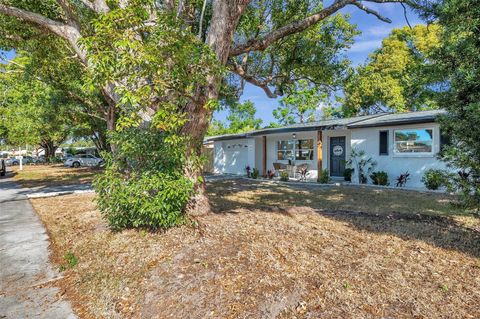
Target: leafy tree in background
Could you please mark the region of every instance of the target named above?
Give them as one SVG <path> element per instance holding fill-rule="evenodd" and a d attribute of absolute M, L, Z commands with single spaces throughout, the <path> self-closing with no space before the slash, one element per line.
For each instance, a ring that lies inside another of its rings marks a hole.
<path fill-rule="evenodd" d="M 5 130 L 6 136 L 8 143 L 15 145 L 40 145 L 45 151 L 45 155 L 47 159 L 53 157 L 57 148 L 71 133 L 73 129 L 67 114 L 69 106 L 59 92 L 39 81 L 26 79 L 22 77 L 23 73 L 16 73 L 15 69 L 8 68 L 0 73 L 0 91 L 3 92 L 3 97 L 0 107 L 0 119 Z M 21 60 L 20 57 L 15 60 Z"/>
<path fill-rule="evenodd" d="M 280 125 L 289 125 L 297 123 L 302 123 L 315 121 L 317 112 L 321 101 L 327 100 L 327 95 L 318 92 L 318 88 L 310 85 L 306 80 L 301 80 L 297 82 L 295 89 L 280 100 L 280 106 L 272 112 L 274 116 Z"/>
<path fill-rule="evenodd" d="M 451 139 L 452 143 L 444 147 L 441 157 L 449 163 L 453 168 L 462 170 L 453 179 L 454 185 L 462 194 L 463 201 L 466 205 L 480 208 L 480 43 L 479 39 L 480 21 L 480 1 L 462 0 L 445 0 L 434 2 L 427 2 L 426 10 L 422 12 L 434 19 L 442 26 L 441 45 L 434 58 L 435 63 L 447 77 L 450 85 L 447 95 L 438 102 L 441 107 L 447 110 L 447 115 L 442 117 L 441 126 L 443 133 Z"/>
<path fill-rule="evenodd" d="M 353 116 L 388 111 L 399 112 L 414 111 L 438 108 L 437 96 L 443 89 L 443 76 L 431 62 L 433 52 L 440 46 L 441 27 L 435 23 L 429 25 L 418 25 L 412 28 L 406 27 L 399 29 L 394 29 L 390 35 L 382 41 L 382 47 L 371 54 L 367 63 L 358 67 L 351 75 L 345 86 L 345 101 L 342 107 L 343 116 Z"/>
<path fill-rule="evenodd" d="M 255 117 L 256 111 L 254 103 L 250 101 L 246 101 L 243 103 L 235 103 L 229 107 L 229 113 L 226 119 L 228 122 L 228 127 L 223 121 L 214 120 L 209 128 L 208 135 L 212 136 L 219 135 L 237 133 L 245 132 L 253 130 L 259 129 L 262 123 L 262 120 Z"/>
<path fill-rule="evenodd" d="M 189 210 L 208 209 L 208 204 L 201 181 L 201 166 L 196 164 L 213 113 L 222 94 L 222 84 L 226 82 L 236 85 L 240 94 L 245 82 L 258 86 L 270 97 L 278 97 L 289 91 L 297 80 L 304 79 L 319 87 L 334 87 L 338 76 L 343 75 L 347 61 L 340 54 L 352 43 L 356 30 L 339 11 L 346 6 L 354 6 L 387 22 L 391 21 L 365 5 L 371 2 L 377 3 L 398 2 L 402 0 L 338 0 L 326 7 L 320 0 L 248 0 L 179 1 L 125 0 L 114 1 L 96 0 L 44 0 L 40 1 L 0 0 L 1 34 L 2 38 L 22 36 L 29 32 L 47 33 L 60 39 L 88 74 L 89 84 L 97 89 L 111 109 L 117 109 L 120 117 L 111 129 L 120 132 L 144 125 L 145 120 L 149 120 L 151 128 L 156 129 L 165 143 L 186 139 L 184 170 L 183 174 L 196 184 L 196 192 Z M 116 157 L 110 163 L 119 170 L 117 177 L 136 178 L 143 172 L 130 173 L 143 167 L 124 165 L 115 166 Z M 19 20 L 26 22 L 18 33 Z M 123 139 L 117 139 L 123 143 L 130 144 Z M 152 208 L 151 214 L 159 213 Z"/>

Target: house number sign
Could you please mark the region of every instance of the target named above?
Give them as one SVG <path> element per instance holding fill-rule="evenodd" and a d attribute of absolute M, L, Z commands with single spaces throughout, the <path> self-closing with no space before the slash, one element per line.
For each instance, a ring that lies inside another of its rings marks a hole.
<path fill-rule="evenodd" d="M 333 154 L 336 156 L 340 156 L 342 155 L 344 151 L 342 146 L 338 145 L 337 145 L 333 147 Z"/>

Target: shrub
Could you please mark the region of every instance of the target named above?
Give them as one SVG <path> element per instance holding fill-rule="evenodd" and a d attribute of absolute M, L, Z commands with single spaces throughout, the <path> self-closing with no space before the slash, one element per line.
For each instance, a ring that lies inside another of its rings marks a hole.
<path fill-rule="evenodd" d="M 436 169 L 429 169 L 427 170 L 426 170 L 421 180 L 424 184 L 426 188 L 432 190 L 436 190 L 444 186 L 448 186 L 448 176 L 446 172 L 442 170 Z"/>
<path fill-rule="evenodd" d="M 371 179 L 374 185 L 382 185 L 384 186 L 389 185 L 388 178 L 388 174 L 384 171 L 379 171 L 377 172 L 373 172 L 370 176 Z"/>
<path fill-rule="evenodd" d="M 259 176 L 259 170 L 255 168 L 253 168 L 251 173 L 250 176 L 253 179 L 257 179 Z"/>
<path fill-rule="evenodd" d="M 170 136 L 154 128 L 128 128 L 119 133 L 113 134 L 112 139 L 117 148 L 114 154 L 104 153 L 105 171 L 94 180 L 94 186 L 98 195 L 97 200 L 98 207 L 108 222 L 111 228 L 116 229 L 135 227 L 143 227 L 154 229 L 170 227 L 184 222 L 184 211 L 189 200 L 194 193 L 195 182 L 185 176 L 183 168 L 187 164 L 185 160 L 185 149 L 181 139 L 176 136 Z"/>
<path fill-rule="evenodd" d="M 135 227 L 146 227 L 154 229 L 165 228 L 180 224 L 184 221 L 183 215 L 183 211 L 193 191 L 193 183 L 183 175 L 167 174 L 160 172 L 145 172 L 139 176 L 133 176 L 127 178 L 109 169 L 96 182 L 96 186 L 98 194 L 97 204 L 99 208 L 113 229 L 117 229 Z"/>
<path fill-rule="evenodd" d="M 351 178 L 354 171 L 354 169 L 352 168 L 345 168 L 343 176 L 344 176 L 344 180 L 347 181 L 351 182 Z"/>
<path fill-rule="evenodd" d="M 330 177 L 329 170 L 327 169 L 322 169 L 321 171 L 320 169 L 317 180 L 319 183 L 326 184 L 330 182 Z"/>
<path fill-rule="evenodd" d="M 358 181 L 362 184 L 366 184 L 368 180 L 368 175 L 378 163 L 371 157 L 366 157 L 366 153 L 364 150 L 360 150 L 353 148 L 350 155 L 350 159 L 346 162 L 347 166 L 351 167 L 353 166 L 358 175 Z"/>
<path fill-rule="evenodd" d="M 283 181 L 288 181 L 289 179 L 289 175 L 287 171 L 281 171 L 280 174 L 280 180 Z"/>
<path fill-rule="evenodd" d="M 396 187 L 404 187 L 409 179 L 410 178 L 410 174 L 407 170 L 406 172 L 399 175 L 396 179 Z"/>

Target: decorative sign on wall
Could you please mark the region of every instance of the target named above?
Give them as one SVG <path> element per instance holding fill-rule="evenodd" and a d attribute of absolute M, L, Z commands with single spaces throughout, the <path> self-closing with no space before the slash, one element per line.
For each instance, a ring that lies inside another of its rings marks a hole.
<path fill-rule="evenodd" d="M 342 146 L 341 145 L 337 145 L 333 147 L 333 154 L 336 156 L 341 156 L 343 154 L 344 150 Z"/>

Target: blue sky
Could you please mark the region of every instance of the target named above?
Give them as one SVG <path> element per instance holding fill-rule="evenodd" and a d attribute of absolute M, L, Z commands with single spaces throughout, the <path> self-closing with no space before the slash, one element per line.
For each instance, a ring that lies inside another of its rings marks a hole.
<path fill-rule="evenodd" d="M 368 58 L 368 55 L 381 46 L 381 41 L 390 33 L 392 29 L 402 27 L 407 25 L 404 15 L 403 7 L 397 3 L 380 4 L 364 2 L 366 6 L 379 12 L 383 15 L 391 19 L 393 23 L 386 23 L 381 21 L 376 17 L 361 10 L 354 6 L 350 6 L 341 10 L 342 13 L 349 13 L 351 17 L 350 22 L 357 25 L 358 30 L 362 32 L 355 40 L 354 44 L 346 53 L 347 57 L 351 60 L 354 65 L 362 63 Z M 251 100 L 255 105 L 257 109 L 257 116 L 263 120 L 263 126 L 275 121 L 272 112 L 278 105 L 278 101 L 267 97 L 262 89 L 256 87 L 251 85 L 246 85 L 243 96 L 241 98 L 242 101 Z M 409 21 L 412 26 L 423 23 L 415 13 L 407 9 L 407 16 Z M 226 111 L 221 111 L 214 114 L 214 119 L 224 120 L 228 112 Z M 327 6 L 332 1 L 325 1 Z"/>

